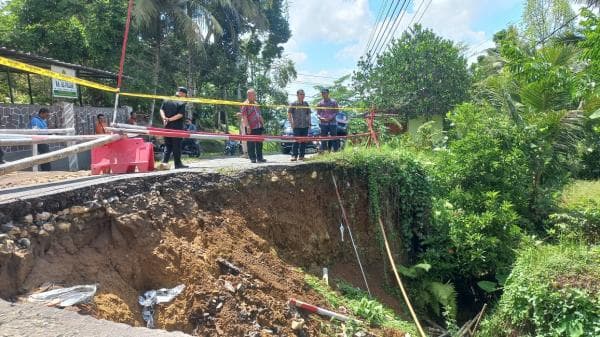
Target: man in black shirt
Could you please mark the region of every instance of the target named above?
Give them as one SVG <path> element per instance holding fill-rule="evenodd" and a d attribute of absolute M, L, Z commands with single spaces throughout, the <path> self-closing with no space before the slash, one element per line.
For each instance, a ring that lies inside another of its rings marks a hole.
<path fill-rule="evenodd" d="M 180 130 L 184 130 L 184 125 L 185 109 L 186 103 L 184 102 L 173 100 L 167 100 L 162 103 L 160 110 L 160 114 L 162 118 L 165 128 L 169 129 Z M 165 150 L 162 162 L 168 164 L 172 152 L 176 169 L 183 168 L 187 168 L 187 166 L 183 165 L 181 161 L 181 138 L 165 137 Z M 178 97 L 187 97 L 187 89 L 183 87 L 179 87 L 175 95 Z"/>

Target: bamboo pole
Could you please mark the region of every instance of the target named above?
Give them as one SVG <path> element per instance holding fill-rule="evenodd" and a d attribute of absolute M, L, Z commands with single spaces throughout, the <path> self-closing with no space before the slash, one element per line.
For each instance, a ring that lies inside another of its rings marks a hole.
<path fill-rule="evenodd" d="M 67 157 L 70 155 L 86 151 L 99 146 L 116 141 L 123 137 L 120 135 L 107 135 L 100 138 L 90 141 L 72 146 L 66 147 L 66 148 L 39 155 L 14 161 L 0 165 L 0 175 L 1 175 L 27 168 L 37 165 L 62 159 Z"/>
<path fill-rule="evenodd" d="M 38 136 L 16 135 L 0 135 L 0 146 L 18 146 L 22 145 L 43 144 L 51 144 L 69 142 L 77 142 L 94 140 L 102 137 L 106 135 L 91 135 L 69 136 Z"/>
<path fill-rule="evenodd" d="M 427 337 L 412 306 L 409 298 L 401 280 L 396 267 L 387 238 L 384 225 L 379 215 L 378 219 L 384 242 L 387 254 L 394 273 L 395 278 L 400 289 L 403 297 L 409 309 L 411 315 L 417 327 L 419 334 L 423 337 Z"/>
<path fill-rule="evenodd" d="M 72 132 L 72 133 L 76 132 L 74 128 L 67 128 L 65 129 L 0 129 L 0 134 L 39 134 L 43 135 L 50 134 L 67 134 Z"/>

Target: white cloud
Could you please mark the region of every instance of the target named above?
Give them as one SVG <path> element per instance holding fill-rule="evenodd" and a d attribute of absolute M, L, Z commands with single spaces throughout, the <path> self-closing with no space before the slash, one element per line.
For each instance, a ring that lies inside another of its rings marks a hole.
<path fill-rule="evenodd" d="M 520 4 L 523 0 L 507 0 L 500 2 L 489 0 L 432 0 L 431 4 L 423 16 L 420 22 L 424 27 L 433 29 L 435 33 L 459 43 L 463 43 L 472 49 L 467 54 L 484 50 L 492 45 L 491 41 L 492 36 L 482 30 L 473 28 L 475 22 L 492 10 L 502 10 Z M 356 60 L 364 53 L 372 28 L 361 31 L 355 43 L 347 45 L 339 51 L 336 57 L 340 59 L 350 58 Z M 409 12 L 404 12 L 397 29 L 394 37 L 398 38 L 406 28 L 416 22 L 414 8 Z M 375 29 L 392 25 L 384 21 L 375 24 Z M 419 7 L 420 2 L 416 1 L 415 9 Z M 418 14 L 420 18 L 424 6 Z"/>
<path fill-rule="evenodd" d="M 366 30 L 370 29 L 372 19 L 370 15 L 368 4 L 368 0 L 296 0 L 290 2 L 290 25 L 292 32 L 292 39 L 299 42 L 319 40 L 333 42 L 352 42 Z"/>
<path fill-rule="evenodd" d="M 320 60 L 310 54 L 315 51 L 306 48 L 310 43 L 317 41 L 334 43 L 341 46 L 334 56 L 342 68 L 352 67 L 364 53 L 374 25 L 384 26 L 386 21 L 375 23 L 378 12 L 370 12 L 368 0 L 290 0 L 289 14 L 292 39 L 284 46 L 288 57 L 294 60 L 299 73 L 311 75 L 314 77 L 301 75 L 286 89 L 293 94 L 300 85 L 309 91 L 312 85 L 305 83 L 332 83 L 328 79 L 313 76 L 326 76 L 338 77 L 352 72 L 352 68 L 341 71 L 337 69 L 311 73 L 303 69 L 319 69 Z M 466 55 L 471 63 L 488 48 L 493 46 L 492 35 L 482 29 L 489 30 L 482 18 L 492 17 L 494 12 L 503 13 L 523 4 L 523 0 L 432 0 L 431 4 L 420 22 L 424 27 L 433 29 L 436 34 L 467 46 Z M 412 9 L 404 14 L 395 35 L 399 37 L 409 24 L 414 24 L 416 20 Z M 378 0 L 375 7 L 379 9 L 383 4 Z M 414 0 L 416 9 L 422 1 Z"/>

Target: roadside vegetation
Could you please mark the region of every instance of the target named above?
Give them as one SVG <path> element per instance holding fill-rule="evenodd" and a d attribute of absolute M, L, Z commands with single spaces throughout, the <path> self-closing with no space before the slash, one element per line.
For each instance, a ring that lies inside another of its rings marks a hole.
<path fill-rule="evenodd" d="M 369 208 L 374 227 L 379 216 L 383 219 L 394 251 L 404 263 L 398 266 L 419 315 L 447 336 L 460 336 L 461 326 L 488 305 L 478 336 L 600 336 L 600 49 L 600 1 L 594 0 L 575 1 L 584 5 L 577 14 L 568 0 L 525 0 L 522 22 L 498 31 L 493 38 L 494 45 L 472 63 L 465 47 L 417 24 L 410 27 L 380 55 L 367 55 L 358 62 L 356 71 L 335 81 L 329 93 L 342 104 L 365 108 L 375 106 L 382 116 L 374 122 L 382 144 L 380 150 L 348 142 L 342 152 L 317 159 L 337 163 L 341 180 L 348 174 L 359 174 L 368 186 Z M 179 83 L 185 83 L 196 96 L 241 100 L 241 88 L 256 87 L 260 103 L 289 103 L 284 88 L 297 76 L 293 62 L 285 58 L 282 45 L 291 38 L 284 1 L 151 1 L 136 7 L 126 74 L 135 79 L 126 90 L 170 94 Z M 14 0 L 2 7 L 0 26 L 0 43 L 5 46 L 113 71 L 118 63 L 113 48 L 120 44 L 124 23 L 114 19 L 125 17 L 126 1 Z M 396 314 L 348 284 L 338 283 L 336 292 L 309 275 L 305 281 L 334 307 L 343 306 L 373 326 L 403 329 L 415 337 L 414 327 L 401 321 Z M 236 108 L 196 105 L 191 112 L 204 129 L 222 130 L 236 118 Z M 278 134 L 284 110 L 264 109 L 267 133 Z M 83 89 L 85 104 L 111 104 L 110 96 Z M 367 126 L 362 114 L 349 112 L 351 132 L 366 132 Z M 132 99 L 125 102 L 150 115 L 157 112 L 154 103 Z M 26 101 L 26 76 L 15 76 L 17 102 Z M 351 336 L 361 327 L 340 325 L 323 334 Z M 43 80 L 33 77 L 33 88 L 47 93 L 35 98 L 39 103 L 51 102 Z M 390 293 L 402 301 L 388 269 L 384 271 Z M 411 126 L 418 117 L 427 120 L 417 128 Z M 278 151 L 278 144 L 266 145 L 266 151 Z M 384 257 L 382 235 L 377 235 Z"/>
<path fill-rule="evenodd" d="M 369 199 L 374 227 L 376 217 L 382 215 L 391 231 L 396 253 L 405 256 L 410 265 L 398 266 L 409 286 L 412 300 L 423 318 L 437 322 L 451 335 L 456 335 L 463 323 L 475 317 L 485 302 L 489 305 L 479 331 L 481 336 L 596 336 L 600 334 L 599 250 L 600 226 L 600 127 L 596 119 L 600 112 L 600 47 L 600 20 L 597 1 L 591 1 L 579 14 L 581 20 L 577 25 L 572 19 L 575 15 L 566 1 L 531 1 L 527 3 L 522 26 L 510 26 L 494 35 L 494 46 L 469 67 L 459 45 L 436 36 L 430 31 L 416 25 L 400 37 L 389 50 L 374 61 L 364 57 L 353 77 L 356 105 L 376 101 L 398 116 L 378 119 L 375 126 L 380 133 L 381 150 L 365 149 L 360 145 L 348 146 L 343 152 L 320 159 L 363 168 L 369 187 Z M 444 116 L 443 129 L 427 121 L 415 132 L 396 135 L 391 125 L 406 126 L 414 116 Z M 537 18 L 549 11 L 555 11 L 554 21 L 545 27 L 536 26 Z M 367 129 L 364 120 L 357 118 L 351 122 L 356 132 Z M 417 184 L 420 194 L 412 194 L 411 184 Z M 440 90 L 430 90 L 438 80 L 442 82 Z M 389 290 L 394 293 L 393 281 L 388 274 Z"/>

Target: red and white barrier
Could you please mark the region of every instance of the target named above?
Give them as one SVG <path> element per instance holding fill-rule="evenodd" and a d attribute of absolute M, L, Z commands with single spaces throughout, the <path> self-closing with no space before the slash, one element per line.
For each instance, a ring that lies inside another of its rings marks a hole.
<path fill-rule="evenodd" d="M 183 130 L 179 130 L 151 127 L 137 126 L 126 124 L 121 124 L 117 123 L 106 129 L 113 132 L 139 134 L 155 136 L 182 138 L 187 138 L 205 140 L 221 140 L 267 142 L 305 142 L 331 140 L 365 137 L 370 136 L 370 133 L 353 134 L 346 136 L 317 136 L 305 137 L 283 136 L 261 135 L 237 135 L 217 133 L 199 132 L 192 132 Z"/>
<path fill-rule="evenodd" d="M 355 321 L 361 324 L 361 322 L 357 320 L 341 314 L 309 304 L 301 301 L 294 298 L 289 299 L 289 304 L 297 307 L 307 311 L 313 313 L 337 319 L 344 322 L 349 321 Z"/>
<path fill-rule="evenodd" d="M 0 129 L 0 134 L 19 134 L 36 135 L 40 135 L 63 134 L 75 134 L 75 128 L 67 128 L 65 129 Z"/>
<path fill-rule="evenodd" d="M 103 135 L 100 137 L 93 140 L 64 148 L 59 150 L 14 161 L 0 164 L 0 175 L 1 175 L 27 168 L 37 165 L 58 160 L 69 156 L 75 154 L 89 150 L 96 147 L 116 141 L 122 138 L 124 136 L 115 134 L 113 135 Z"/>
<path fill-rule="evenodd" d="M 106 135 L 90 135 L 68 136 L 46 135 L 31 135 L 9 134 L 0 134 L 0 146 L 16 146 L 23 145 L 44 144 L 48 144 L 68 142 L 80 142 L 94 140 Z"/>

